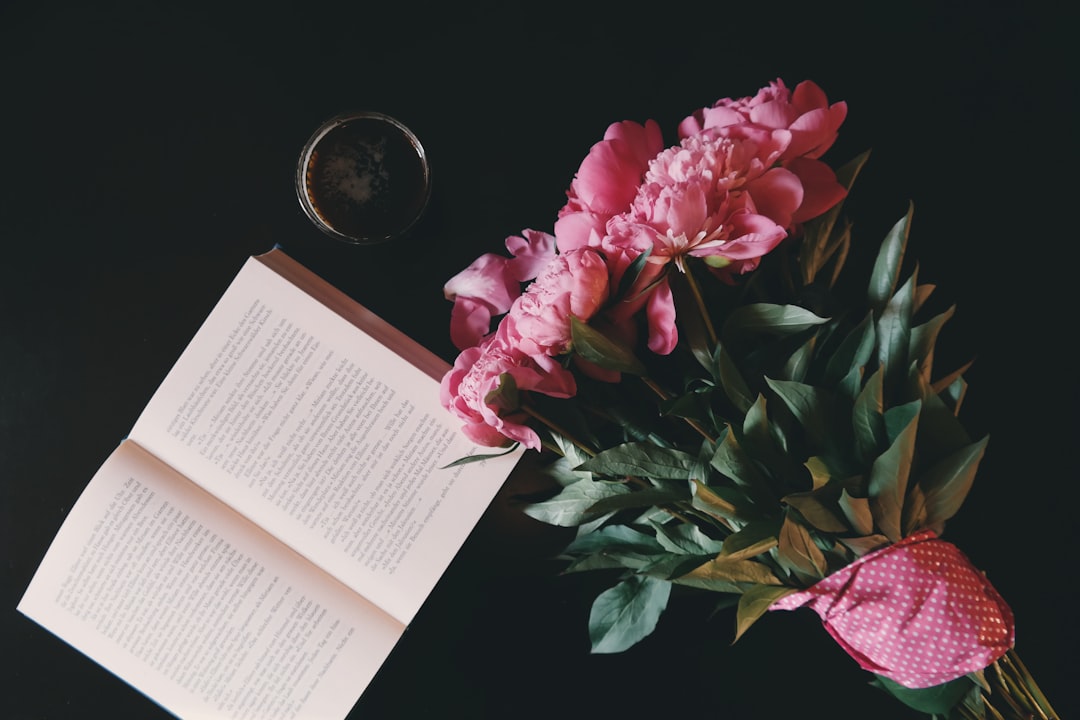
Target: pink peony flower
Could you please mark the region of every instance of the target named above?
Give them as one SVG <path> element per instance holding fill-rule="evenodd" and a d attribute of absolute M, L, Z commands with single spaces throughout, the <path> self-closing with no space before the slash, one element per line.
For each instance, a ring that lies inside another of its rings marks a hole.
<path fill-rule="evenodd" d="M 679 269 L 685 271 L 683 261 L 686 256 L 722 259 L 725 266 L 733 261 L 757 260 L 783 239 L 793 214 L 802 202 L 803 188 L 795 175 L 772 164 L 786 146 L 788 135 L 779 133 L 757 133 L 735 138 L 704 133 L 684 139 L 680 145 L 660 153 L 652 162 L 628 216 L 629 222 L 646 224 L 656 231 L 652 262 L 674 261 Z"/>
<path fill-rule="evenodd" d="M 566 253 L 557 254 L 515 302 L 504 320 L 507 338 L 523 353 L 534 356 L 553 356 L 567 352 L 570 342 L 570 315 L 587 322 L 608 298 L 609 270 L 602 255 L 591 249 L 584 248 Z"/>
<path fill-rule="evenodd" d="M 453 367 L 442 378 L 440 392 L 441 404 L 464 422 L 463 433 L 472 441 L 482 446 L 501 447 L 516 441 L 531 449 L 540 449 L 539 435 L 526 424 L 528 417 L 519 407 L 506 406 L 505 395 L 498 393 L 505 374 L 512 377 L 519 392 L 533 391 L 561 398 L 572 397 L 576 392 L 576 383 L 572 375 L 553 359 L 546 357 L 529 357 L 507 342 L 501 327 L 479 345 L 464 350 L 457 358 Z"/>
<path fill-rule="evenodd" d="M 594 145 L 580 166 L 567 193 L 568 201 L 559 212 L 555 232 L 561 253 L 581 247 L 596 246 L 598 238 L 604 234 L 604 226 L 611 217 L 626 210 L 632 202 L 651 159 L 664 148 L 663 139 L 658 124 L 651 119 L 643 125 L 630 121 L 615 123 L 609 126 L 602 140 Z"/>
<path fill-rule="evenodd" d="M 679 124 L 679 137 L 691 136 L 710 128 L 718 128 L 749 124 L 770 129 L 783 129 L 791 132 L 792 140 L 781 158 L 782 162 L 798 157 L 815 159 L 821 157 L 835 141 L 840 126 L 846 118 L 847 106 L 844 101 L 829 105 L 827 97 L 820 87 L 810 81 L 803 81 L 791 92 L 780 78 L 751 97 L 735 99 L 726 98 L 718 100 L 711 108 L 700 109 Z"/>
<path fill-rule="evenodd" d="M 595 318 L 615 340 L 634 346 L 643 312 L 648 328 L 648 347 L 658 355 L 673 352 L 678 340 L 672 291 L 666 276 L 672 266 L 685 273 L 687 257 L 701 258 L 722 281 L 757 268 L 762 258 L 804 222 L 824 212 L 845 197 L 832 169 L 817 159 L 831 146 L 846 115 L 846 103 L 829 104 L 825 94 L 812 82 L 801 83 L 792 92 L 779 79 L 751 97 L 720 100 L 685 119 L 679 126 L 680 144 L 665 149 L 658 124 L 626 121 L 610 125 L 579 166 L 555 223 L 553 236 L 529 230 L 506 241 L 512 258 L 484 256 L 446 284 L 445 293 L 456 302 L 451 319 L 451 336 L 459 348 L 476 344 L 489 333 L 492 319 L 506 313 L 498 332 L 515 351 L 540 361 L 569 351 L 571 314 L 587 322 L 603 308 L 603 316 Z M 649 259 L 621 298 L 609 298 L 612 288 L 624 286 L 627 269 L 646 251 Z M 580 364 L 579 369 L 595 377 L 617 380 L 617 374 Z M 522 294 L 520 284 L 533 281 Z"/>
<path fill-rule="evenodd" d="M 510 258 L 488 253 L 479 257 L 465 269 L 450 279 L 444 286 L 444 297 L 454 302 L 450 326 L 451 340 L 459 350 L 473 346 L 491 332 L 491 319 L 506 312 L 521 293 L 521 283 L 531 280 L 555 254 L 555 238 L 549 234 L 532 230 L 524 230 L 521 236 L 508 237 L 505 245 L 511 254 Z"/>
<path fill-rule="evenodd" d="M 711 131 L 726 135 L 746 133 L 749 128 L 788 132 L 790 140 L 776 160 L 797 177 L 804 187 L 804 201 L 792 214 L 791 225 L 796 226 L 823 213 L 843 199 L 847 191 L 838 183 L 832 169 L 818 159 L 833 145 L 847 113 L 846 103 L 838 102 L 830 105 L 824 92 L 812 81 L 804 81 L 791 91 L 778 79 L 752 97 L 736 99 L 720 99 L 713 107 L 700 109 L 679 124 L 679 136 L 684 138 Z"/>
<path fill-rule="evenodd" d="M 568 192 L 568 203 L 562 212 L 588 211 L 609 216 L 623 211 L 633 199 L 649 161 L 664 148 L 659 126 L 654 120 L 648 120 L 645 125 L 627 121 L 611 124 L 605 133 L 603 140 L 595 144 L 581 164 Z"/>

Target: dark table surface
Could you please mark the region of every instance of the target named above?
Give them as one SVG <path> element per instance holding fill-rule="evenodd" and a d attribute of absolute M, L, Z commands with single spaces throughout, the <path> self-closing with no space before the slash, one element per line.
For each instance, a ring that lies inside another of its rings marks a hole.
<path fill-rule="evenodd" d="M 1031 3 L 867 3 L 834 10 L 754 3 L 635 6 L 623 3 L 399 3 L 391 7 L 358 1 L 350 3 L 182 4 L 8 2 L 0 5 L 3 171 L 0 175 L 0 456 L 3 619 L 0 718 L 161 717 L 151 702 L 16 612 L 15 606 L 53 536 L 90 476 L 129 429 L 146 401 L 245 258 L 278 245 L 442 356 L 453 359 L 442 283 L 483 251 L 501 252 L 504 238 L 525 228 L 549 229 L 577 164 L 611 121 L 656 118 L 670 144 L 679 118 L 719 97 L 749 95 L 771 80 L 814 80 L 850 111 L 830 159 L 841 162 L 868 148 L 873 153 L 851 202 L 860 236 L 875 244 L 913 201 L 915 214 L 910 252 L 919 258 L 921 279 L 958 305 L 944 353 L 975 356 L 963 416 L 974 434 L 992 437 L 971 496 L 946 533 L 987 575 L 1016 612 L 1018 651 L 1064 717 L 1073 716 L 1078 626 L 1071 591 L 1080 544 L 1074 529 L 1078 384 L 1072 347 L 1076 329 L 1075 78 L 1065 73 L 1074 43 L 1065 18 Z M 358 718 L 727 717 L 921 718 L 878 692 L 810 615 L 777 612 L 731 646 L 733 618 L 691 598 L 667 613 L 655 635 L 623 655 L 588 654 L 589 580 L 557 577 L 551 557 L 565 537 L 527 520 L 501 500 L 494 504 L 353 713 Z M 307 222 L 293 192 L 293 170 L 300 147 L 322 119 L 345 109 L 374 109 L 396 116 L 419 134 L 436 172 L 431 209 L 414 240 L 365 249 L 335 243 Z"/>

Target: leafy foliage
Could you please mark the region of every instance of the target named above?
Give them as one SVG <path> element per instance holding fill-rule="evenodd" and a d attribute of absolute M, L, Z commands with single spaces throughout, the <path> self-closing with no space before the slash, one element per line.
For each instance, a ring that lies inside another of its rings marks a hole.
<path fill-rule="evenodd" d="M 738 640 L 781 596 L 808 586 L 867 553 L 925 528 L 940 533 L 965 502 L 988 439 L 972 440 L 956 416 L 965 387 L 960 367 L 939 375 L 933 365 L 935 344 L 954 310 L 923 318 L 932 287 L 922 285 L 904 258 L 913 211 L 898 220 L 885 237 L 859 297 L 842 297 L 840 282 L 853 235 L 838 206 L 807 225 L 795 246 L 770 255 L 742 286 L 711 282 L 705 264 L 688 264 L 686 277 L 672 279 L 681 332 L 680 348 L 662 360 L 619 345 L 584 323 L 573 321 L 573 346 L 589 362 L 625 373 L 617 386 L 583 383 L 573 404 L 589 408 L 573 441 L 548 428 L 549 446 L 585 448 L 573 466 L 574 476 L 555 496 L 529 506 L 528 515 L 552 524 L 579 527 L 576 539 L 564 550 L 568 572 L 615 570 L 615 584 L 596 598 L 588 623 L 594 653 L 623 651 L 651 633 L 669 603 L 672 586 L 705 590 L 735 599 L 734 640 Z M 881 677 L 879 686 L 914 708 L 946 718 L 972 694 L 978 680 L 965 678 L 934 688 L 911 691 Z M 866 159 L 863 154 L 837 173 L 850 187 Z M 544 415 L 567 417 L 569 409 L 548 406 Z"/>

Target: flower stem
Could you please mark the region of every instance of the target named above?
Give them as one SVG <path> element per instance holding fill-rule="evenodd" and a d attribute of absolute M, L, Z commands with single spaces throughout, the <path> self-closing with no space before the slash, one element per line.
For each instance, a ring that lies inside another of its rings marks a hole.
<path fill-rule="evenodd" d="M 595 450 L 581 442 L 572 434 L 553 421 L 541 414 L 534 408 L 527 404 L 522 404 L 521 409 L 529 415 L 543 424 L 552 431 L 557 433 L 569 440 L 574 445 L 580 449 L 590 457 L 594 457 L 596 454 Z"/>
<path fill-rule="evenodd" d="M 711 436 L 709 432 L 692 418 L 681 418 L 704 438 L 710 442 L 715 442 L 715 438 Z M 666 400 L 671 398 L 667 392 L 654 381 L 647 377 L 641 377 L 642 381 L 662 399 Z"/>
<path fill-rule="evenodd" d="M 987 678 L 990 686 L 983 699 L 989 717 L 995 720 L 1060 720 L 1060 715 L 1055 711 L 1029 671 L 1020 659 L 1014 648 L 993 663 Z"/>
<path fill-rule="evenodd" d="M 1019 657 L 1014 651 L 1009 651 L 1005 656 L 1007 662 L 1014 663 L 1018 673 L 1029 693 L 1032 700 L 1039 708 L 1043 709 L 1048 713 L 1047 717 L 1057 717 L 1056 713 L 1028 670 Z"/>
<path fill-rule="evenodd" d="M 712 346 L 716 345 L 718 341 L 717 335 L 705 302 L 704 297 L 692 271 L 688 268 L 687 272 L 683 273 L 688 285 L 688 287 L 697 305 Z"/>

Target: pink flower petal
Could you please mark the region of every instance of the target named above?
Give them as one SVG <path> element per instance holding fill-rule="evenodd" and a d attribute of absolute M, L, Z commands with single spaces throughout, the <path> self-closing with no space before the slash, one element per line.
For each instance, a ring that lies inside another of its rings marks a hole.
<path fill-rule="evenodd" d="M 751 213 L 736 213 L 729 220 L 733 236 L 730 240 L 698 250 L 693 250 L 690 254 L 700 257 L 718 255 L 731 260 L 747 260 L 760 258 L 773 250 L 787 235 L 786 230 L 768 217 Z"/>
<path fill-rule="evenodd" d="M 554 228 L 558 251 L 563 254 L 579 249 L 598 246 L 605 233 L 606 217 L 589 212 L 582 211 L 563 214 L 555 221 Z"/>
<path fill-rule="evenodd" d="M 776 224 L 786 228 L 791 226 L 793 215 L 804 201 L 805 186 L 797 174 L 783 168 L 773 168 L 761 176 L 747 183 L 746 190 L 752 198 L 755 211 L 773 220 Z"/>
<path fill-rule="evenodd" d="M 676 311 L 669 282 L 663 282 L 656 287 L 650 295 L 646 308 L 646 315 L 649 327 L 648 348 L 659 355 L 669 355 L 675 348 L 678 341 L 678 332 L 676 324 Z"/>
<path fill-rule="evenodd" d="M 798 224 L 803 223 L 824 213 L 845 198 L 847 192 L 837 180 L 835 173 L 830 167 L 821 161 L 804 158 L 797 158 L 787 163 L 787 168 L 798 176 L 805 192 L 801 203 L 793 215 L 792 222 Z"/>
<path fill-rule="evenodd" d="M 506 241 L 506 247 L 513 257 L 508 263 L 508 269 L 513 278 L 519 282 L 526 282 L 535 278 L 538 274 L 551 260 L 555 253 L 555 237 L 547 233 L 530 229 L 522 230 L 522 235 L 508 237 Z"/>
<path fill-rule="evenodd" d="M 750 113 L 751 121 L 769 128 L 786 129 L 798 118 L 798 112 L 787 101 L 774 100 L 755 106 Z"/>
<path fill-rule="evenodd" d="M 644 126 L 628 121 L 610 125 L 603 140 L 594 144 L 580 166 L 570 188 L 571 199 L 581 203 L 587 210 L 601 214 L 611 215 L 624 211 L 633 199 L 649 161 L 662 147 L 659 125 L 650 120 Z"/>
<path fill-rule="evenodd" d="M 444 286 L 444 296 L 449 300 L 454 300 L 460 297 L 467 297 L 486 302 L 495 313 L 505 312 L 518 293 L 518 284 L 509 271 L 507 258 L 490 253 L 485 253 L 472 262 L 469 266 L 448 280 Z"/>
<path fill-rule="evenodd" d="M 640 168 L 644 169 L 652 158 L 662 150 L 664 146 L 661 129 L 656 121 L 650 119 L 643 125 L 630 121 L 624 121 L 610 125 L 605 133 L 604 140 L 619 140 L 625 143 Z"/>
<path fill-rule="evenodd" d="M 801 115 L 790 127 L 793 138 L 791 145 L 785 153 L 785 157 L 792 158 L 800 157 L 819 158 L 836 141 L 839 127 L 846 112 L 846 106 L 841 103 L 831 108 L 818 108 Z"/>
<path fill-rule="evenodd" d="M 812 109 L 827 106 L 828 102 L 826 94 L 817 84 L 812 81 L 807 80 L 799 83 L 792 92 L 791 102 L 800 113 L 804 113 Z"/>
<path fill-rule="evenodd" d="M 490 308 L 486 303 L 467 297 L 459 297 L 455 302 L 451 311 L 450 328 L 451 341 L 458 350 L 463 350 L 479 343 L 490 331 L 492 315 Z"/>

